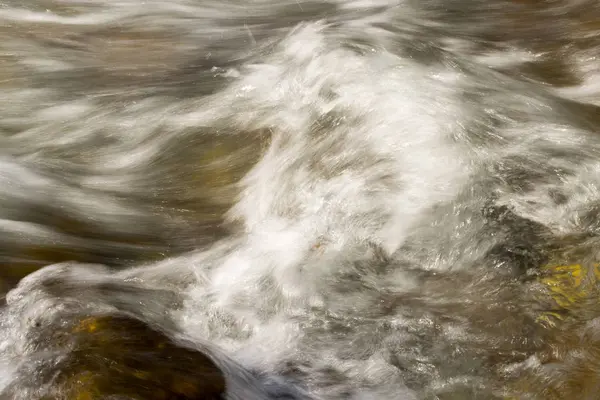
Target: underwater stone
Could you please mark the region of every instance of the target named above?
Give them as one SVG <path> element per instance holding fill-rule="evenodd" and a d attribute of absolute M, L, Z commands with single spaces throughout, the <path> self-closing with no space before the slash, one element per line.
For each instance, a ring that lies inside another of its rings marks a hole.
<path fill-rule="evenodd" d="M 221 399 L 225 391 L 225 376 L 208 356 L 197 350 L 177 343 L 166 334 L 140 320 L 123 315 L 103 315 L 79 318 L 65 324 L 64 320 L 51 327 L 39 326 L 40 330 L 50 329 L 46 338 L 40 337 L 43 342 L 37 345 L 42 360 L 34 360 L 25 367 L 28 371 L 22 374 L 0 397 L 13 399 L 12 393 L 23 393 L 23 388 L 35 398 L 46 400 L 62 399 L 75 400 L 118 399 L 139 400 L 204 400 Z"/>

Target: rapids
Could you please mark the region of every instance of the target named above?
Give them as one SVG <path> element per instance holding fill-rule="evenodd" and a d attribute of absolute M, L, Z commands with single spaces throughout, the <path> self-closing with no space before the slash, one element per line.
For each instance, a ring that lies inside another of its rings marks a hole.
<path fill-rule="evenodd" d="M 596 282 L 600 277 L 600 118 L 600 4 L 591 0 L 244 0 L 0 0 L 0 292 L 6 293 L 0 316 L 0 396 L 3 400 L 68 399 L 139 399 L 121 394 L 70 397 L 58 390 L 52 373 L 72 347 L 60 348 L 58 332 L 81 316 L 125 314 L 206 355 L 225 375 L 225 399 L 421 400 L 482 399 L 597 399 L 600 395 L 600 310 Z M 199 363 L 188 375 L 212 379 Z"/>

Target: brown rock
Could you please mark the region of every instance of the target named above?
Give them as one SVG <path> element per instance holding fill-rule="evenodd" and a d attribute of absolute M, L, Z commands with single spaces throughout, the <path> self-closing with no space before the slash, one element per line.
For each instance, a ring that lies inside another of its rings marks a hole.
<path fill-rule="evenodd" d="M 80 400 L 112 399 L 151 400 L 205 400 L 220 399 L 225 390 L 225 376 L 208 356 L 197 350 L 180 345 L 163 333 L 141 321 L 127 316 L 117 315 L 106 315 L 75 319 L 60 326 L 52 326 L 47 335 L 41 335 L 39 340 L 34 340 L 41 353 L 52 353 L 51 360 L 46 358 L 40 363 L 35 363 L 35 371 L 27 370 L 3 396 L 19 395 L 28 390 L 43 388 L 35 398 L 47 400 L 59 399 Z M 39 326 L 45 332 L 48 327 Z"/>

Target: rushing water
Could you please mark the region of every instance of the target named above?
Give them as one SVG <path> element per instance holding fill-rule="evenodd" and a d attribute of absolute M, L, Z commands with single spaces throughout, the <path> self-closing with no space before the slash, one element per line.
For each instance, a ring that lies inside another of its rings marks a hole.
<path fill-rule="evenodd" d="M 225 376 L 225 399 L 348 399 L 352 400 L 425 399 L 597 399 L 600 395 L 600 312 L 597 287 L 600 235 L 600 4 L 591 0 L 333 0 L 308 2 L 301 0 L 0 0 L 0 284 L 6 295 L 0 326 L 0 397 L 5 400 L 212 399 L 220 384 L 213 374 L 213 361 Z M 81 317 L 102 320 L 114 315 L 112 336 L 125 352 L 143 354 L 150 369 L 177 370 L 204 389 L 175 389 L 171 398 L 110 368 L 103 391 L 71 394 L 63 369 L 87 369 L 76 361 L 101 347 L 90 338 L 65 346 Z M 174 358 L 191 359 L 181 347 L 150 354 L 150 347 L 165 340 L 155 330 L 202 357 L 182 365 Z"/>

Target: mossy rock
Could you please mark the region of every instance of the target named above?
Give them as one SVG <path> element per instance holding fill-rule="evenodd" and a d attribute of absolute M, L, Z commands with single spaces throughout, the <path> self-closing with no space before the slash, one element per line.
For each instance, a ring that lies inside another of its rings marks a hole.
<path fill-rule="evenodd" d="M 123 315 L 106 315 L 84 318 L 77 318 L 67 324 L 62 321 L 51 327 L 40 326 L 41 334 L 36 344 L 41 353 L 54 354 L 49 358 L 44 355 L 42 363 L 36 363 L 35 371 L 27 370 L 3 396 L 20 393 L 26 390 L 43 388 L 36 397 L 45 400 L 87 400 L 116 399 L 141 400 L 206 400 L 221 399 L 225 391 L 225 379 L 223 373 L 208 356 L 197 350 L 177 343 L 164 333 L 139 320 Z"/>

